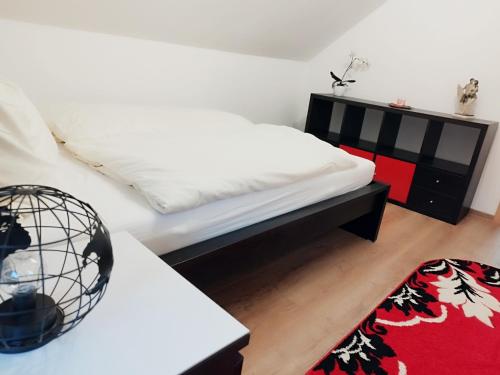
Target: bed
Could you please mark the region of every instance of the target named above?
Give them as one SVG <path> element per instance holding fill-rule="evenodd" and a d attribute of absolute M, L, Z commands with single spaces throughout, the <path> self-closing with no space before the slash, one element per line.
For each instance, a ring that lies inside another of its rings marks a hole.
<path fill-rule="evenodd" d="M 110 231 L 126 230 L 162 258 L 165 262 L 187 275 L 196 271 L 198 262 L 210 256 L 220 254 L 225 249 L 237 248 L 245 242 L 281 229 L 280 241 L 290 241 L 290 246 L 295 245 L 288 233 L 297 231 L 297 223 L 304 238 L 327 232 L 339 226 L 365 239 L 376 241 L 387 198 L 388 186 L 372 182 L 373 164 L 364 159 L 355 157 L 356 167 L 345 171 L 324 175 L 284 187 L 258 192 L 210 203 L 193 209 L 170 214 L 162 214 L 152 209 L 144 197 L 131 187 L 115 181 L 91 168 L 71 155 L 63 146 L 59 146 L 60 156 L 58 163 L 61 179 L 54 180 L 51 184 L 88 202 L 97 210 Z M 268 242 L 269 249 L 273 248 L 273 241 Z"/>
<path fill-rule="evenodd" d="M 305 225 L 311 223 L 326 230 L 338 225 L 366 239 L 376 240 L 387 197 L 387 186 L 371 182 L 375 170 L 372 162 L 350 155 L 311 136 L 285 126 L 262 124 L 257 125 L 239 116 L 223 112 L 120 107 L 112 109 L 81 107 L 60 112 L 55 116 L 45 111 L 45 121 L 17 86 L 0 83 L 0 104 L 6 113 L 0 134 L 0 144 L 10 162 L 0 165 L 0 185 L 35 183 L 57 187 L 91 204 L 99 212 L 110 231 L 126 230 L 174 267 L 202 258 L 261 235 L 292 224 Z M 46 123 L 60 143 L 56 145 Z"/>
<path fill-rule="evenodd" d="M 61 155 L 57 165 L 61 178 L 54 179 L 50 184 L 68 192 L 85 201 L 90 202 L 100 215 L 110 231 L 126 230 L 158 255 L 163 255 L 255 224 L 337 196 L 357 190 L 368 185 L 373 174 L 373 164 L 364 159 L 355 157 L 356 167 L 348 170 L 324 175 L 283 187 L 248 194 L 214 202 L 192 209 L 170 214 L 162 214 L 152 209 L 144 197 L 132 188 L 111 179 L 73 157 L 63 146 L 59 146 Z"/>

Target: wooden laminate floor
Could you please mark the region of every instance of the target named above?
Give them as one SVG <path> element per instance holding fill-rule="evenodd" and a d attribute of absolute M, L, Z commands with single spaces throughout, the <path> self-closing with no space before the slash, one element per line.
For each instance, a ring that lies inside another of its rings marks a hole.
<path fill-rule="evenodd" d="M 500 267 L 500 227 L 494 224 L 493 220 L 470 213 L 458 226 L 450 225 L 388 203 L 378 242 L 372 243 L 358 238 L 341 230 L 337 230 L 306 245 L 297 247 L 270 259 L 263 257 L 262 262 L 249 262 L 236 271 L 219 276 L 202 289 L 251 330 L 250 345 L 241 352 L 245 356 L 244 374 L 302 374 L 373 309 L 400 282 L 423 261 L 446 257 L 468 259 Z"/>

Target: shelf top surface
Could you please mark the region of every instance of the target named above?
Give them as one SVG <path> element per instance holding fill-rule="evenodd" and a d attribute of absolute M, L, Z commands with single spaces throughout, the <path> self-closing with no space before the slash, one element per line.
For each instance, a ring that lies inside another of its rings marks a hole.
<path fill-rule="evenodd" d="M 480 125 L 481 127 L 488 126 L 497 126 L 498 122 L 495 121 L 485 120 L 473 117 L 468 117 L 421 109 L 416 108 L 408 109 L 400 109 L 392 107 L 387 103 L 380 102 L 364 99 L 342 96 L 336 96 L 332 94 L 318 93 L 313 93 L 312 96 L 349 104 L 360 104 L 370 108 L 383 110 L 389 112 L 398 113 L 404 115 L 409 115 L 431 117 L 444 121 L 450 121 L 456 123 L 461 123 L 467 125 Z"/>

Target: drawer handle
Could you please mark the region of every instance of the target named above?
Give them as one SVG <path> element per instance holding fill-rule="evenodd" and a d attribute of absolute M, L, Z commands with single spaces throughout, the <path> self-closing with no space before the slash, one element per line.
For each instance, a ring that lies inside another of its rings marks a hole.
<path fill-rule="evenodd" d="M 437 178 L 435 181 L 436 184 L 439 184 L 440 182 L 439 178 L 438 180 Z"/>

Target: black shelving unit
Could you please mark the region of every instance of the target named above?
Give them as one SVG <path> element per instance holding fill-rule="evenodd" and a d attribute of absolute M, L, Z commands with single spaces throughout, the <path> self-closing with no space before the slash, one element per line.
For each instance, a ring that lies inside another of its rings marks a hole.
<path fill-rule="evenodd" d="M 498 126 L 497 122 L 463 117 L 420 109 L 404 110 L 391 107 L 385 103 L 346 97 L 339 97 L 329 94 L 311 94 L 306 126 L 306 131 L 331 144 L 359 156 L 373 160 L 376 165 L 375 180 L 391 184 L 390 201 L 407 208 L 454 224 L 458 223 L 468 212 Z"/>

